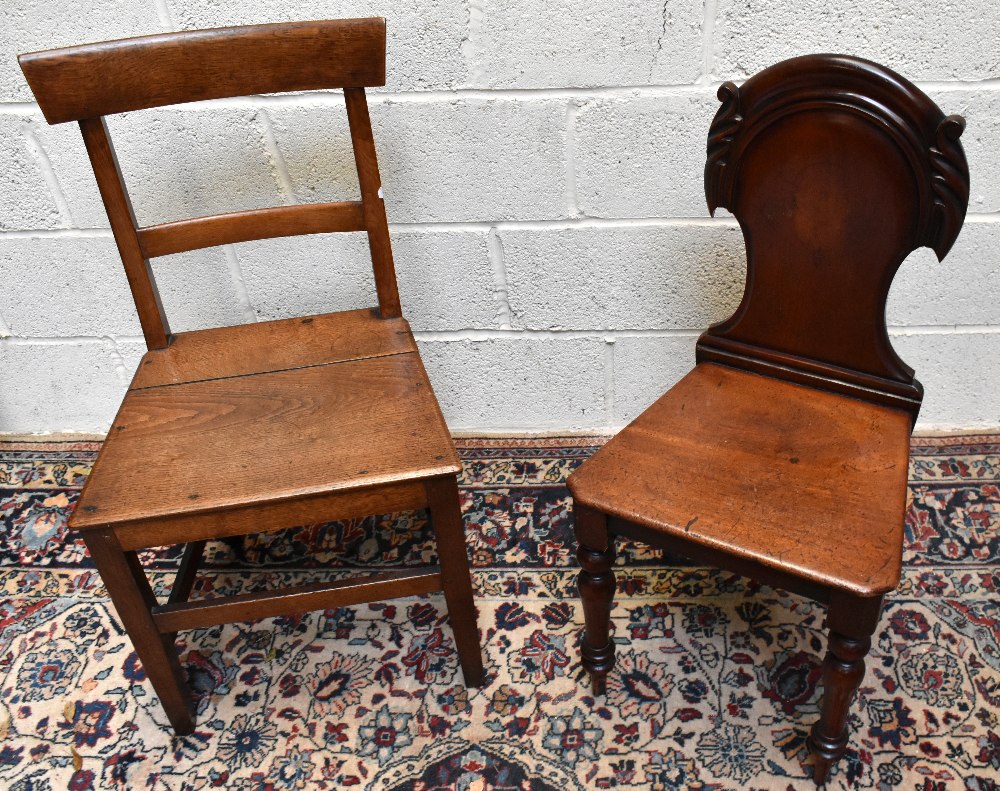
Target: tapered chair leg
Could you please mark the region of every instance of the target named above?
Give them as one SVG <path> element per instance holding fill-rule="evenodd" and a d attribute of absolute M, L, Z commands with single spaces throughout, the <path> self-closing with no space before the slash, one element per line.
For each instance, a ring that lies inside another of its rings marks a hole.
<path fill-rule="evenodd" d="M 427 484 L 430 520 L 435 534 L 440 561 L 443 589 L 466 686 L 479 688 L 484 682 L 483 663 L 466 546 L 464 522 L 462 517 L 456 476 L 431 480 Z"/>
<path fill-rule="evenodd" d="M 606 690 L 606 679 L 615 662 L 615 650 L 610 638 L 610 613 L 615 590 L 615 575 L 611 569 L 615 558 L 613 538 L 608 534 L 606 516 L 577 504 L 575 508 L 575 530 L 579 546 L 577 555 L 581 568 L 578 578 L 578 586 L 584 611 L 585 631 L 581 646 L 582 664 L 590 676 L 593 695 L 603 695 Z"/>
<path fill-rule="evenodd" d="M 823 666 L 824 691 L 820 718 L 811 729 L 809 745 L 814 757 L 814 780 L 817 786 L 825 783 L 831 766 L 845 754 L 849 738 L 847 723 L 851 704 L 864 676 L 865 666 L 864 660 L 871 646 L 870 637 L 877 625 L 882 599 L 872 599 L 831 603 L 828 621 L 830 629 L 827 654 Z"/>
<path fill-rule="evenodd" d="M 194 728 L 189 695 L 172 637 L 160 633 L 153 620 L 151 609 L 157 603 L 145 574 L 135 552 L 122 549 L 113 530 L 89 530 L 84 532 L 84 539 L 117 612 L 131 640 L 145 672 L 159 698 L 169 720 L 178 735 L 190 734 Z"/>

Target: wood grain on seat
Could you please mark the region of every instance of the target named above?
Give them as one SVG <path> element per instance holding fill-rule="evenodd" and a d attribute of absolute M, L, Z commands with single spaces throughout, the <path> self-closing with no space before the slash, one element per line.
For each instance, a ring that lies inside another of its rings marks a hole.
<path fill-rule="evenodd" d="M 151 518 L 195 514 L 253 503 L 258 504 L 458 472 L 461 468 L 418 355 L 409 351 L 370 359 L 323 363 L 280 371 L 131 390 L 127 395 L 73 515 L 71 525 L 75 530 Z"/>
<path fill-rule="evenodd" d="M 569 479 L 574 499 L 600 511 L 697 544 L 743 555 L 764 565 L 822 583 L 836 585 L 868 596 L 894 589 L 899 581 L 910 428 L 905 412 L 714 364 L 699 365 L 591 458 Z M 844 552 L 845 544 L 859 551 Z"/>
<path fill-rule="evenodd" d="M 403 318 L 381 319 L 373 308 L 182 333 L 176 334 L 167 348 L 149 351 L 142 359 L 129 389 L 134 389 L 281 370 L 320 364 L 384 356 L 417 350 L 407 323 Z"/>

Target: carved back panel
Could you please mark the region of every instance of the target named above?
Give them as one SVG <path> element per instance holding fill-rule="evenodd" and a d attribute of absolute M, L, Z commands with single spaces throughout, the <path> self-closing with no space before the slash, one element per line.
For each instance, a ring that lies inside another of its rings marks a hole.
<path fill-rule="evenodd" d="M 941 260 L 955 241 L 966 212 L 969 191 L 968 168 L 959 141 L 965 122 L 960 116 L 947 116 L 918 88 L 884 67 L 848 56 L 814 55 L 787 60 L 763 71 L 739 87 L 727 82 L 718 90 L 722 104 L 710 129 L 704 184 L 710 210 L 725 206 L 737 217 L 745 236 L 748 264 L 745 294 L 733 317 L 709 328 L 698 341 L 698 357 L 901 407 L 917 414 L 923 389 L 889 344 L 885 321 L 885 303 L 894 274 L 907 255 L 920 246 L 932 247 Z"/>

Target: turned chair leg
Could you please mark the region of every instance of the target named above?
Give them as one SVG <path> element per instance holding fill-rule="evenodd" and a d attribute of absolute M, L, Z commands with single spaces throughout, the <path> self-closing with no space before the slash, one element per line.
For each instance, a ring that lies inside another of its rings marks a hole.
<path fill-rule="evenodd" d="M 584 611 L 585 631 L 581 646 L 582 664 L 590 676 L 593 695 L 605 694 L 607 676 L 614 666 L 615 658 L 615 649 L 610 637 L 610 613 L 615 591 L 615 576 L 612 570 L 615 554 L 613 537 L 608 534 L 606 516 L 578 505 L 575 508 L 575 531 L 579 545 L 577 555 L 581 568 L 578 578 L 578 585 Z"/>
<path fill-rule="evenodd" d="M 436 539 L 441 569 L 442 585 L 466 686 L 479 688 L 484 682 L 483 663 L 467 553 L 465 533 L 456 477 L 428 481 L 429 516 Z"/>
<path fill-rule="evenodd" d="M 871 646 L 870 638 L 876 627 L 881 610 L 882 596 L 875 599 L 857 599 L 831 602 L 828 618 L 829 631 L 828 650 L 823 667 L 824 690 L 820 719 L 812 727 L 808 741 L 814 757 L 814 781 L 818 787 L 825 783 L 831 766 L 845 754 L 849 738 L 847 723 L 850 707 L 865 674 L 865 658 Z"/>
<path fill-rule="evenodd" d="M 173 638 L 160 633 L 154 622 L 151 610 L 157 603 L 147 578 L 135 552 L 122 549 L 113 530 L 85 530 L 83 537 L 118 614 L 133 644 L 134 648 L 171 724 L 178 735 L 190 734 L 194 729 L 190 698 L 181 668 Z"/>

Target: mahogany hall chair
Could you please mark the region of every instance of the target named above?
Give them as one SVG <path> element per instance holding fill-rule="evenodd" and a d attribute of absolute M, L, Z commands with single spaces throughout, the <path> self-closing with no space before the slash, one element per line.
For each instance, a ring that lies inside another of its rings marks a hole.
<path fill-rule="evenodd" d="M 176 732 L 191 733 L 193 719 L 174 640 L 179 630 L 444 590 L 466 685 L 480 686 L 483 670 L 457 485 L 460 464 L 407 322 L 402 318 L 365 88 L 385 84 L 385 20 L 376 18 L 277 24 L 156 35 L 21 55 L 20 64 L 49 124 L 78 120 L 124 266 L 148 347 L 72 515 L 70 526 L 81 532 L 120 617 Z M 104 121 L 106 115 L 205 99 L 343 87 L 362 200 L 261 209 L 138 227 Z M 155 287 L 148 259 L 204 247 L 289 235 L 349 231 L 368 232 L 379 307 L 172 335 Z M 306 585 L 298 588 L 188 601 L 205 541 L 323 521 L 427 507 L 439 550 L 440 566 Z M 187 543 L 168 602 L 158 603 L 137 558 L 137 549 Z"/>
<path fill-rule="evenodd" d="M 709 130 L 705 185 L 709 208 L 726 207 L 737 217 L 746 242 L 748 272 L 743 300 L 731 318 L 709 328 L 697 342 L 696 367 L 570 476 L 586 629 L 581 651 L 595 694 L 601 694 L 615 661 L 608 620 L 614 592 L 614 536 L 625 536 L 804 595 L 827 605 L 828 651 L 822 672 L 825 689 L 820 718 L 811 731 L 815 782 L 824 783 L 829 766 L 846 752 L 848 707 L 864 674 L 864 661 L 884 598 L 900 578 L 910 432 L 921 402 L 922 387 L 891 348 L 885 324 L 885 302 L 894 273 L 911 250 L 928 245 L 943 259 L 961 229 L 968 201 L 968 170 L 959 141 L 965 121 L 943 114 L 929 98 L 909 82 L 879 65 L 846 56 L 814 55 L 781 62 L 738 86 L 726 82 L 717 93 L 722 104 Z"/>

